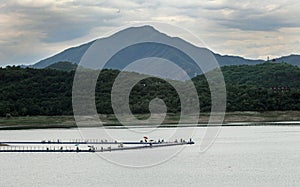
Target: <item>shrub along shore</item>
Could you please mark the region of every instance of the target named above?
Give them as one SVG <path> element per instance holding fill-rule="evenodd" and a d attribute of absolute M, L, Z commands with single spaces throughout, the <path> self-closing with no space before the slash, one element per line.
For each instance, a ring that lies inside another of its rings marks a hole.
<path fill-rule="evenodd" d="M 247 112 L 243 111 L 241 112 L 227 112 L 224 121 L 223 126 L 240 126 L 273 125 L 298 125 L 292 122 L 300 121 L 300 111 L 282 111 L 260 112 Z M 10 118 L 2 117 L 0 119 L 0 130 L 7 130 L 30 129 L 57 128 L 75 128 L 77 127 L 73 116 L 29 116 L 25 117 L 8 117 Z M 92 123 L 89 124 L 87 119 L 87 125 L 84 127 L 99 127 L 103 126 L 110 127 L 120 127 L 122 126 L 115 116 L 111 114 L 105 115 L 99 115 L 99 117 L 103 123 L 103 125 L 92 124 Z M 162 127 L 173 127 L 177 124 L 181 114 L 168 114 L 161 126 Z M 198 126 L 206 126 L 209 119 L 210 113 L 201 113 L 199 119 Z M 134 124 L 129 122 L 124 125 L 129 126 L 142 125 L 149 126 L 154 125 L 150 123 L 146 123 Z M 138 114 L 135 116 L 139 119 L 146 119 L 150 116 L 146 114 Z M 190 124 L 188 117 L 183 121 L 187 125 L 194 125 L 196 124 Z M 283 122 L 283 121 L 292 123 L 272 123 L 275 122 Z"/>

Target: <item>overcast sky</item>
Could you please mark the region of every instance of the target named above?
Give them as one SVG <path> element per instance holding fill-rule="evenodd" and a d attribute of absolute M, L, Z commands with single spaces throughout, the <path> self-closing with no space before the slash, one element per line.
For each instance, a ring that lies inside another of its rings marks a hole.
<path fill-rule="evenodd" d="M 300 0 L 211 0 L 206 1 L 198 0 L 107 0 L 1 0 L 0 5 L 0 67 L 9 64 L 31 64 L 61 51 L 69 47 L 74 46 L 93 40 L 114 29 L 134 21 L 159 21 L 183 27 L 195 34 L 204 41 L 208 48 L 218 53 L 242 56 L 248 58 L 258 58 L 265 59 L 269 56 L 276 57 L 293 53 L 300 54 Z"/>

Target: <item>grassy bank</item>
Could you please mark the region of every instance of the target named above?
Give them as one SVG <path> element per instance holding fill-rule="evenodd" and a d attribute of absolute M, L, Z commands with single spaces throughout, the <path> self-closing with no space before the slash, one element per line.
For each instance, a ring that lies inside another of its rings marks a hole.
<path fill-rule="evenodd" d="M 50 128 L 70 128 L 77 127 L 73 116 L 28 116 L 26 117 L 20 117 L 0 118 L 0 129 L 4 130 L 7 129 L 27 129 Z M 300 121 L 300 111 L 272 111 L 270 112 L 230 112 L 226 113 L 224 123 L 226 126 L 226 123 L 251 122 L 269 122 L 292 121 Z M 99 116 L 104 126 L 116 126 L 121 125 L 117 119 L 114 115 L 101 115 Z M 163 124 L 177 124 L 180 118 L 180 114 L 168 114 L 168 115 L 163 122 Z M 210 113 L 201 113 L 199 120 L 199 124 L 205 124 L 209 121 Z M 151 122 L 140 124 L 142 123 L 132 123 L 129 118 L 125 118 L 125 125 L 151 125 Z M 91 124 L 92 120 L 86 117 L 83 117 L 82 121 L 85 121 L 85 126 L 89 127 L 93 126 L 97 126 L 97 124 Z M 147 114 L 140 114 L 135 116 L 139 119 L 146 119 L 150 116 Z M 190 118 L 186 118 L 182 121 L 187 124 L 191 123 Z M 158 115 L 153 117 L 159 119 L 160 116 Z"/>

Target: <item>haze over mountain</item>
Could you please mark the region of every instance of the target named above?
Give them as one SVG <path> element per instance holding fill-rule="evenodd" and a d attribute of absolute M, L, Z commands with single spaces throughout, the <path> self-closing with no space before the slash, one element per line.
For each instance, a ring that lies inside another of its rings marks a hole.
<path fill-rule="evenodd" d="M 34 68 L 45 68 L 58 62 L 63 62 L 67 61 L 78 65 L 82 57 L 87 50 L 95 41 L 99 41 L 104 43 L 108 41 L 112 41 L 111 45 L 118 45 L 118 41 L 127 39 L 135 36 L 152 35 L 161 39 L 163 44 L 166 41 L 171 41 L 175 43 L 187 45 L 201 54 L 205 52 L 206 48 L 197 47 L 177 37 L 171 37 L 162 33 L 150 26 L 144 26 L 140 27 L 132 27 L 118 32 L 107 38 L 101 38 L 97 40 L 86 43 L 85 44 L 67 49 L 53 56 L 40 61 L 33 65 Z M 152 43 L 144 43 L 135 46 L 129 47 L 125 50 L 122 50 L 109 60 L 105 66 L 105 68 L 121 70 L 133 61 L 146 57 L 160 57 L 166 59 L 168 59 L 181 67 L 191 76 L 203 73 L 195 66 L 195 62 L 188 56 L 181 51 L 174 48 L 174 49 L 162 44 Z M 252 65 L 261 63 L 265 60 L 259 60 L 246 59 L 242 57 L 216 54 L 212 52 L 220 66 L 237 65 L 241 65 L 245 64 Z M 284 62 L 295 65 L 300 66 L 300 55 L 292 55 L 288 56 L 282 57 L 274 60 L 277 62 Z M 103 45 L 103 49 L 107 46 Z M 206 61 L 205 57 L 202 61 Z"/>

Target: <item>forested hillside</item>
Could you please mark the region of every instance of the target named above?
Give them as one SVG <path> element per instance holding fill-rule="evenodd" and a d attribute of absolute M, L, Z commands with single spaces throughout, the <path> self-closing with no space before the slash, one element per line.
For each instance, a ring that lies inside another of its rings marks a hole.
<path fill-rule="evenodd" d="M 227 111 L 261 111 L 284 110 L 300 110 L 300 70 L 298 67 L 283 63 L 266 63 L 250 66 L 246 65 L 222 67 L 222 71 L 225 79 L 227 92 Z M 74 71 L 69 72 L 52 69 L 36 69 L 13 67 L 0 68 L 0 116 L 12 115 L 15 116 L 38 115 L 72 115 L 72 84 Z M 148 78 L 138 83 L 131 92 L 130 99 L 130 106 L 133 113 L 149 113 L 148 104 L 153 98 L 158 97 L 164 100 L 168 108 L 168 113 L 175 113 L 180 112 L 180 101 L 176 92 L 169 83 L 158 78 Z M 118 70 L 103 70 L 99 76 L 96 91 L 96 104 L 98 112 L 104 114 L 108 114 L 113 113 L 110 102 L 110 92 L 115 78 L 119 72 Z M 204 75 L 201 75 L 193 79 L 197 89 L 200 101 L 200 107 L 202 111 L 210 111 L 210 94 Z"/>
<path fill-rule="evenodd" d="M 285 63 L 273 63 L 269 62 L 252 66 L 253 65 L 226 66 L 221 68 L 225 80 L 227 92 L 227 111 L 262 111 L 285 110 L 300 110 L 300 69 L 296 66 Z M 193 79 L 197 84 L 206 82 L 204 76 L 201 75 Z"/>

